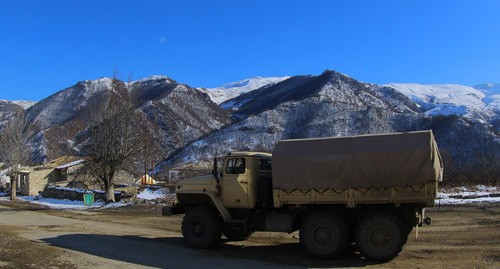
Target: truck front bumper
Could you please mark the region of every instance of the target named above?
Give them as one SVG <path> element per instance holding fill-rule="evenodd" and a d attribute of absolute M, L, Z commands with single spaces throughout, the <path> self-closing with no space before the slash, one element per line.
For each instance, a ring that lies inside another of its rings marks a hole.
<path fill-rule="evenodd" d="M 181 204 L 177 204 L 175 203 L 171 206 L 166 206 L 162 207 L 162 216 L 170 216 L 174 215 L 183 214 L 185 213 L 184 209 Z"/>

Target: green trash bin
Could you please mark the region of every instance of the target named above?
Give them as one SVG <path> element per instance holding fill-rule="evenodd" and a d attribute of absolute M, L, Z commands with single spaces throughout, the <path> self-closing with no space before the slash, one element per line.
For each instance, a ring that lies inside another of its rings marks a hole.
<path fill-rule="evenodd" d="M 94 194 L 92 193 L 84 193 L 83 195 L 84 205 L 87 206 L 91 206 L 94 202 Z"/>

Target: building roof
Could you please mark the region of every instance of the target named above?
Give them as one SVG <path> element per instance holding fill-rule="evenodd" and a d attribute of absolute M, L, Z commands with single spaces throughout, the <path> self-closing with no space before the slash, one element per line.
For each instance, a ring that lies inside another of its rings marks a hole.
<path fill-rule="evenodd" d="M 60 167 L 77 161 L 82 160 L 82 157 L 74 156 L 61 156 L 63 157 L 56 158 L 45 164 L 35 167 L 35 169 L 62 169 L 58 167 Z"/>
<path fill-rule="evenodd" d="M 63 169 L 78 165 L 79 165 L 85 162 L 85 160 L 81 159 L 79 160 L 78 160 L 68 163 L 61 165 L 56 167 L 55 169 Z"/>
<path fill-rule="evenodd" d="M 226 156 L 230 156 L 232 157 L 236 156 L 247 157 L 262 157 L 269 158 L 273 155 L 272 154 L 263 152 L 255 152 L 243 151 L 241 152 L 231 152 Z"/>

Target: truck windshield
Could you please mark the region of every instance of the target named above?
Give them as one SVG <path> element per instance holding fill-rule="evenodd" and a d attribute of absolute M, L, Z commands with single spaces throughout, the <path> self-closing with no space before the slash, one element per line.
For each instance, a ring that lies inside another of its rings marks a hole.
<path fill-rule="evenodd" d="M 226 173 L 229 174 L 241 174 L 245 173 L 245 159 L 243 158 L 232 158 L 228 160 L 226 168 Z"/>

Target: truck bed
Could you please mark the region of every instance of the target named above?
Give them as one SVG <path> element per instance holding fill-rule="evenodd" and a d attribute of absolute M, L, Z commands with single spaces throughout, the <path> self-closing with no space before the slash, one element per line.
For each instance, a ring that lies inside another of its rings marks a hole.
<path fill-rule="evenodd" d="M 349 207 L 360 204 L 407 203 L 418 203 L 428 206 L 433 206 L 437 188 L 437 182 L 442 180 L 443 167 L 441 157 L 431 130 L 414 132 L 368 135 L 346 137 L 311 139 L 285 140 L 278 143 L 273 152 L 272 170 L 274 203 L 276 207 L 284 204 L 321 203 L 336 203 L 345 204 Z"/>

